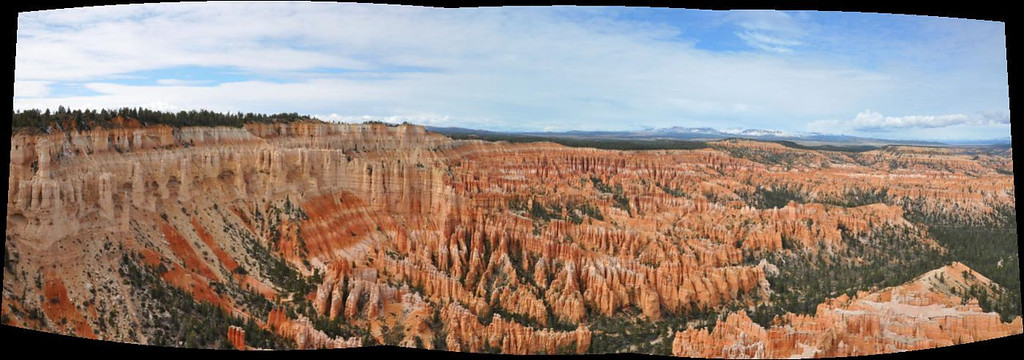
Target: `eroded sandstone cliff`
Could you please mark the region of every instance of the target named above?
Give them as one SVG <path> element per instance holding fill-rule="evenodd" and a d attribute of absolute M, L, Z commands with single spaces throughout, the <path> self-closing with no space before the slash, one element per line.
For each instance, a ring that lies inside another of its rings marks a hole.
<path fill-rule="evenodd" d="M 546 143 L 519 144 L 455 141 L 415 126 L 296 124 L 249 124 L 244 128 L 185 128 L 155 127 L 12 135 L 3 313 L 11 324 L 103 339 L 157 344 L 185 336 L 156 328 L 152 305 L 168 294 L 153 290 L 155 280 L 228 314 L 231 327 L 219 330 L 225 347 L 244 348 L 265 346 L 249 342 L 239 326 L 248 320 L 301 348 L 334 348 L 380 344 L 513 353 L 581 353 L 601 348 L 595 339 L 620 334 L 605 325 L 609 319 L 631 318 L 641 322 L 686 323 L 698 313 L 729 311 L 766 303 L 774 291 L 768 277 L 778 269 L 764 258 L 773 253 L 804 253 L 822 257 L 875 241 L 885 228 L 905 234 L 898 240 L 943 252 L 924 229 L 906 220 L 903 204 L 912 202 L 923 211 L 954 212 L 967 220 L 984 220 L 1013 203 L 1012 176 L 996 170 L 1013 167 L 1003 154 L 972 155 L 897 148 L 861 153 L 798 150 L 759 142 L 723 141 L 707 149 L 687 151 L 613 151 L 567 147 Z M 915 295 L 939 307 L 952 303 L 922 290 L 900 290 L 899 303 L 860 295 L 853 303 L 826 302 L 814 317 L 785 317 L 786 327 L 762 329 L 737 311 L 710 333 L 697 329 L 677 333 L 672 353 L 697 356 L 848 355 L 920 348 L 1021 332 L 1019 321 L 1008 325 L 967 305 L 947 305 L 959 317 L 935 318 L 885 313 L 890 303 L 899 311 Z M 803 328 L 837 329 L 827 345 L 815 337 L 789 334 Z M 798 193 L 801 201 L 773 204 L 763 194 L 784 190 Z M 878 335 L 881 328 L 909 339 L 931 339 L 902 347 Z M 882 200 L 868 203 L 840 203 L 854 194 L 871 194 Z M 926 334 L 903 334 L 909 329 L 927 329 Z"/>

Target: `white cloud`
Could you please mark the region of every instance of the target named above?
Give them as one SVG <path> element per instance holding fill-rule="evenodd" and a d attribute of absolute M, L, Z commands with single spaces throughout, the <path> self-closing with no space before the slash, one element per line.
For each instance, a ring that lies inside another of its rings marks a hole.
<path fill-rule="evenodd" d="M 740 26 L 748 30 L 767 31 L 791 34 L 802 34 L 807 25 L 801 22 L 802 13 L 792 13 L 775 11 L 759 10 L 750 10 L 748 11 L 737 11 L 729 13 L 733 20 Z"/>
<path fill-rule="evenodd" d="M 313 115 L 313 117 L 326 121 L 344 123 L 361 123 L 369 121 L 379 121 L 392 124 L 399 124 L 407 122 L 416 124 L 438 126 L 446 126 L 451 120 L 450 116 L 430 115 L 370 115 L 354 116 L 340 115 L 336 113 L 332 113 L 329 115 Z"/>
<path fill-rule="evenodd" d="M 185 110 L 187 110 L 180 107 L 165 102 L 161 102 L 157 101 L 159 102 L 142 103 L 137 106 L 138 107 L 155 110 L 157 111 L 174 112 Z M 104 107 L 107 108 L 113 108 L 111 107 Z"/>
<path fill-rule="evenodd" d="M 773 11 L 737 11 L 730 16 L 742 30 L 734 34 L 751 46 L 766 51 L 781 53 L 789 53 L 796 47 L 805 44 L 799 39 L 807 34 L 804 27 L 809 25 L 798 20 L 788 13 Z"/>
<path fill-rule="evenodd" d="M 746 41 L 750 45 L 763 50 L 776 52 L 787 53 L 792 51 L 791 48 L 803 44 L 802 42 L 798 41 L 775 37 L 757 32 L 745 31 L 743 32 L 738 32 L 737 36 Z"/>
<path fill-rule="evenodd" d="M 175 86 L 191 86 L 207 84 L 213 82 L 209 80 L 193 80 L 171 79 L 159 79 L 155 82 L 160 85 Z"/>
<path fill-rule="evenodd" d="M 903 113 L 962 113 L 964 108 L 999 109 L 1006 101 L 1005 83 L 992 82 L 988 73 L 965 73 L 960 67 L 920 77 L 853 66 L 804 51 L 816 45 L 813 32 L 822 30 L 803 13 L 727 12 L 741 39 L 761 52 L 718 52 L 694 48 L 696 41 L 674 24 L 612 17 L 616 9 L 563 7 L 458 9 L 318 3 L 167 3 L 78 9 L 20 14 L 16 64 L 16 109 L 51 107 L 110 107 L 156 105 L 170 109 L 337 114 L 334 118 L 360 121 L 365 118 L 505 130 L 536 130 L 545 128 L 618 130 L 680 126 L 746 127 L 801 131 L 810 120 L 836 118 L 868 108 L 896 109 Z M 54 98 L 51 90 L 69 82 L 82 83 L 96 95 Z M 936 61 L 954 56 L 955 52 L 935 52 Z M 186 66 L 207 71 L 182 75 Z M 217 70 L 236 73 L 219 79 Z M 910 109 L 893 104 L 912 104 L 921 109 Z M 328 71 L 324 69 L 346 69 L 358 72 Z"/>
<path fill-rule="evenodd" d="M 942 128 L 957 126 L 983 126 L 1006 125 L 1010 124 L 1009 113 L 987 112 L 972 116 L 964 114 L 924 115 L 892 116 L 885 116 L 878 112 L 867 110 L 859 113 L 851 121 L 833 120 L 822 120 L 813 122 L 808 125 L 808 130 L 827 133 L 837 133 L 847 131 L 853 131 L 871 133 L 897 131 L 895 130 Z"/>
<path fill-rule="evenodd" d="M 507 127 L 540 128 L 551 121 L 567 127 L 605 126 L 610 129 L 672 123 L 682 118 L 712 122 L 723 121 L 744 108 L 824 115 L 848 101 L 869 95 L 879 83 L 877 74 L 856 70 L 804 64 L 750 54 L 722 55 L 694 49 L 691 42 L 672 40 L 679 32 L 655 25 L 613 20 L 596 13 L 589 17 L 565 17 L 566 8 L 486 9 L 432 9 L 398 6 L 307 4 L 245 4 L 243 11 L 228 11 L 225 3 L 212 6 L 160 4 L 142 13 L 115 14 L 108 18 L 87 16 L 70 28 L 54 27 L 44 13 L 25 17 L 18 45 L 18 79 L 89 80 L 88 88 L 102 95 L 58 99 L 19 97 L 16 108 L 56 104 L 72 106 L 88 103 L 114 107 L 162 102 L 183 108 L 198 107 L 236 111 L 297 111 L 329 113 L 397 115 L 440 114 L 469 127 L 468 118 L 494 122 Z M 114 84 L 118 76 L 136 71 L 186 66 L 225 66 L 263 74 L 282 74 L 296 81 L 286 84 L 258 81 L 202 85 L 168 77 L 156 83 L 164 86 Z M 314 75 L 308 71 L 325 67 L 359 68 L 370 72 Z M 425 73 L 387 72 L 394 66 L 426 67 L 434 71 Z M 783 40 L 763 40 L 780 47 L 793 44 Z M 775 29 L 752 22 L 751 30 Z"/>
<path fill-rule="evenodd" d="M 283 4 L 172 4 L 168 3 L 58 10 L 23 14 L 19 18 L 19 29 L 16 62 L 16 79 L 87 80 L 140 71 L 179 66 L 227 66 L 256 71 L 292 71 L 320 67 L 366 68 L 365 64 L 345 57 L 316 50 L 296 49 L 286 41 L 291 36 L 308 36 L 326 28 L 306 27 L 305 32 L 287 31 L 303 23 L 302 15 L 284 11 Z M 307 7 L 307 13 L 315 10 Z"/>
<path fill-rule="evenodd" d="M 49 85 L 54 82 L 48 81 L 39 81 L 24 80 L 20 81 L 16 81 L 14 85 L 14 92 L 15 98 L 36 98 L 45 96 L 49 94 Z"/>

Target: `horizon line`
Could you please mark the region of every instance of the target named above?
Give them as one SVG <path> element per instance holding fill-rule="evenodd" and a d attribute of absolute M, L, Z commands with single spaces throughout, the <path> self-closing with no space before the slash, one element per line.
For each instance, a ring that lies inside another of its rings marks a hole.
<path fill-rule="evenodd" d="M 115 108 L 72 108 L 58 105 L 58 109 L 44 108 L 12 109 L 12 115 L 35 111 L 42 113 L 47 112 L 56 117 L 62 107 L 65 113 L 86 112 L 117 112 L 123 110 L 143 110 L 177 116 L 184 113 L 205 112 L 228 116 L 249 115 L 272 117 L 276 115 L 294 115 L 330 124 L 366 124 L 379 123 L 395 125 L 407 124 L 424 127 L 426 129 L 453 129 L 490 132 L 500 134 L 541 135 L 546 134 L 553 135 L 568 134 L 576 132 L 606 134 L 655 132 L 676 129 L 708 129 L 728 136 L 721 139 L 736 138 L 764 140 L 752 135 L 745 136 L 739 132 L 750 131 L 779 132 L 783 135 L 770 134 L 766 136 L 780 138 L 773 140 L 782 141 L 799 138 L 803 136 L 829 136 L 881 141 L 912 142 L 952 145 L 995 145 L 1012 144 L 1012 133 L 1002 137 L 971 139 L 955 139 L 891 138 L 855 135 L 844 133 L 828 133 L 805 131 L 792 131 L 769 128 L 720 127 L 675 125 L 666 127 L 643 126 L 639 129 L 623 130 L 572 129 L 555 131 L 542 129 L 526 130 L 502 130 L 492 127 L 472 127 L 453 125 L 435 125 L 407 120 L 397 121 L 395 116 L 341 116 L 334 113 L 329 115 L 313 114 L 305 114 L 297 112 L 279 112 L 273 113 L 263 112 L 219 111 L 200 108 L 195 109 L 171 111 L 139 106 L 134 107 L 126 106 Z M 634 139 L 635 140 L 657 140 L 653 138 Z M 340 117 L 345 119 L 325 119 L 330 117 Z M 726 132 L 734 129 L 736 133 Z"/>

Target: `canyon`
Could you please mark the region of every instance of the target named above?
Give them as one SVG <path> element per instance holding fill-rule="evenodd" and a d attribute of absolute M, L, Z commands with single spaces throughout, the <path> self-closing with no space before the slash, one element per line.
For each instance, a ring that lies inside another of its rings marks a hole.
<path fill-rule="evenodd" d="M 814 316 L 789 314 L 775 320 L 776 324 L 766 329 L 755 323 L 742 311 L 730 314 L 725 320 L 720 319 L 713 330 L 691 329 L 676 333 L 673 345 L 673 355 L 706 358 L 769 358 L 857 356 L 934 348 L 990 339 L 1013 333 L 1022 327 L 1020 316 L 1009 323 L 1001 323 L 998 314 L 982 311 L 976 299 L 964 299 L 956 295 L 957 290 L 963 291 L 973 285 L 991 286 L 991 282 L 960 263 L 953 264 L 931 271 L 908 283 L 873 293 L 862 292 L 851 298 L 844 295 L 819 304 Z"/>
<path fill-rule="evenodd" d="M 898 146 L 855 152 L 798 149 L 771 142 L 725 139 L 696 150 L 602 150 L 545 143 L 519 143 L 454 140 L 415 125 L 295 123 L 247 123 L 243 128 L 144 126 L 122 119 L 120 128 L 43 133 L 15 132 L 11 137 L 2 310 L 4 324 L 89 338 L 146 344 L 257 349 L 281 346 L 306 349 L 359 347 L 382 344 L 450 351 L 549 354 L 643 352 L 696 357 L 829 357 L 887 353 L 951 345 L 1021 334 L 1019 281 L 977 272 L 923 218 L 984 226 L 1015 218 L 1012 150 Z M 848 282 L 813 290 L 784 282 L 804 264 L 823 263 L 852 275 Z M 187 329 L 209 319 L 171 324 L 175 303 L 217 315 L 209 337 Z M 753 318 L 769 305 L 815 304 L 810 312 L 781 307 L 759 324 Z M 993 299 L 1006 299 L 1016 281 L 1016 307 L 999 307 Z M 1017 267 L 1015 229 L 1013 251 L 992 255 Z M 906 272 L 878 281 L 871 275 L 895 267 Z M 634 332 L 641 327 L 658 329 L 642 337 Z"/>

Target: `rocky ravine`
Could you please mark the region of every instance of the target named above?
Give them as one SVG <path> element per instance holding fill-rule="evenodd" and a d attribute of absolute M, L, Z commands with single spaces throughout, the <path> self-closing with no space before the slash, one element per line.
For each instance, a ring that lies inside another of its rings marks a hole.
<path fill-rule="evenodd" d="M 915 199 L 923 208 L 956 209 L 966 217 L 984 219 L 1013 201 L 1012 178 L 994 169 L 1013 166 L 1008 157 L 880 151 L 855 154 L 793 150 L 756 142 L 722 142 L 709 149 L 686 151 L 607 151 L 546 144 L 515 144 L 452 140 L 415 126 L 298 124 L 249 124 L 244 128 L 189 128 L 151 127 L 12 136 L 3 303 L 4 323 L 100 339 L 179 345 L 189 333 L 168 326 L 170 309 L 158 307 L 168 292 L 151 290 L 161 284 L 229 314 L 234 327 L 223 329 L 221 345 L 245 349 L 255 331 L 268 331 L 302 348 L 348 347 L 382 343 L 477 352 L 534 353 L 579 353 L 594 348 L 596 320 L 625 317 L 641 321 L 662 321 L 701 311 L 722 311 L 762 304 L 773 291 L 767 275 L 775 266 L 757 258 L 782 250 L 831 253 L 848 247 L 849 238 L 871 239 L 882 226 L 903 230 L 908 242 L 942 251 L 924 231 L 907 221 L 897 202 L 842 207 L 812 201 L 768 208 L 751 206 L 749 195 L 758 186 L 797 186 L 819 199 L 833 199 L 855 190 L 886 186 L 890 199 Z M 1021 332 L 1019 319 L 1007 325 L 997 322 L 965 320 L 949 327 L 966 341 Z M 858 336 L 857 354 L 900 349 L 868 335 Z M 685 336 L 707 340 L 693 330 L 677 334 L 673 352 L 687 355 Z M 801 340 L 818 350 L 803 355 L 856 353 Z M 748 354 L 714 352 L 724 337 L 712 333 L 709 356 Z M 790 156 L 784 164 L 768 160 L 780 154 Z M 742 322 L 742 315 L 732 315 L 726 322 Z M 243 331 L 242 321 L 255 324 Z"/>

